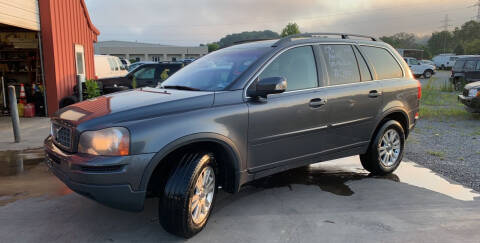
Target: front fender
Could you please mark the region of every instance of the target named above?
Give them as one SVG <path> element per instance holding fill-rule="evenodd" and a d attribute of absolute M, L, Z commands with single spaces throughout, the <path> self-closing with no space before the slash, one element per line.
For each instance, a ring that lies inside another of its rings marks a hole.
<path fill-rule="evenodd" d="M 153 173 L 157 167 L 167 155 L 179 148 L 198 142 L 214 142 L 223 146 L 232 160 L 225 162 L 230 164 L 228 166 L 234 170 L 233 176 L 234 180 L 233 191 L 238 191 L 240 185 L 242 180 L 242 175 L 241 170 L 243 162 L 241 160 L 240 152 L 236 145 L 227 137 L 220 134 L 212 133 L 198 133 L 186 136 L 185 136 L 173 141 L 165 146 L 159 151 L 156 153 L 144 171 L 140 185 L 140 190 L 147 190 L 148 183 Z"/>

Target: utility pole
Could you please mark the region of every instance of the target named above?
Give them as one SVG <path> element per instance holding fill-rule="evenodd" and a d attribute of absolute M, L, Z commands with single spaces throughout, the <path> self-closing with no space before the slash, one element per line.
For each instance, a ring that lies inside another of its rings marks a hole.
<path fill-rule="evenodd" d="M 448 14 L 446 14 L 444 20 L 441 21 L 441 23 L 443 23 L 442 27 L 444 31 L 448 31 L 448 28 L 452 25 L 449 25 L 449 21 L 450 23 L 451 19 L 450 20 Z M 479 1 L 480 3 L 480 0 Z"/>
<path fill-rule="evenodd" d="M 447 42 L 448 30 L 448 29 L 451 25 L 449 23 L 451 20 L 448 15 L 449 14 L 446 14 L 444 20 L 440 22 L 444 23 L 443 24 L 442 26 L 444 33 L 444 45 L 443 52 L 446 53 Z M 479 0 L 479 4 L 480 2 L 480 0 Z"/>

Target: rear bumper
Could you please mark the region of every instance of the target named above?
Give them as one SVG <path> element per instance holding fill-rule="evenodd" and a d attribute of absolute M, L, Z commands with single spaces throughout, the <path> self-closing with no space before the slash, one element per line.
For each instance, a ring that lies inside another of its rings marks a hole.
<path fill-rule="evenodd" d="M 459 95 L 458 98 L 459 101 L 465 105 L 468 111 L 477 113 L 480 112 L 480 98 L 478 97 L 466 97 L 463 95 Z"/>
<path fill-rule="evenodd" d="M 71 189 L 80 194 L 110 207 L 131 211 L 138 211 L 142 210 L 146 194 L 146 188 L 140 188 L 140 182 L 142 178 L 144 170 L 150 161 L 154 154 L 146 154 L 126 156 L 96 156 L 77 154 L 69 154 L 65 153 L 55 146 L 49 137 L 45 140 L 44 145 L 46 156 L 46 163 L 52 172 Z"/>

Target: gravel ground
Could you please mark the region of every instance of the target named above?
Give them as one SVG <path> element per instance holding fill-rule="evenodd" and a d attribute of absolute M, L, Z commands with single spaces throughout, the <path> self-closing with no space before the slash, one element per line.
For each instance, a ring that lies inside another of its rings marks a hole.
<path fill-rule="evenodd" d="M 480 192 L 480 120 L 469 120 L 458 117 L 449 119 L 440 118 L 424 119 L 420 118 L 415 129 L 410 135 L 406 143 L 405 157 L 430 169 L 466 186 L 474 189 Z M 447 81 L 450 75 L 450 71 L 439 71 L 434 75 L 437 79 L 432 85 L 437 87 Z M 423 87 L 429 82 L 425 79 L 420 79 Z"/>
<path fill-rule="evenodd" d="M 405 157 L 430 169 L 466 186 L 474 189 L 480 192 L 480 121 L 476 120 L 457 120 L 443 121 L 420 119 L 416 127 L 407 140 L 406 144 Z"/>
<path fill-rule="evenodd" d="M 458 118 L 446 119 L 439 118 L 425 119 L 420 118 L 416 127 L 409 137 L 406 144 L 405 157 L 449 178 L 475 190 L 480 191 L 480 120 L 467 120 Z M 447 71 L 440 71 L 435 74 L 437 80 L 432 83 L 435 87 L 444 83 L 451 74 Z M 421 82 L 423 87 L 427 84 L 428 80 L 422 78 Z"/>

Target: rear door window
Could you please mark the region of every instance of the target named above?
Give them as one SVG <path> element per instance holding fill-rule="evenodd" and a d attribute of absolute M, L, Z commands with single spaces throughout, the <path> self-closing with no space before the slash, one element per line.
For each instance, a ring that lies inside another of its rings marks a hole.
<path fill-rule="evenodd" d="M 311 46 L 305 46 L 301 47 L 297 47 L 286 51 L 279 56 L 272 62 L 269 65 L 260 75 L 259 78 L 278 77 L 284 77 L 287 81 L 287 91 L 306 89 L 317 87 L 318 83 L 316 64 L 312 48 Z"/>
<path fill-rule="evenodd" d="M 403 73 L 399 63 L 395 59 L 390 52 L 383 48 L 377 47 L 365 46 L 361 46 L 361 50 L 365 53 L 369 61 L 373 66 L 377 74 L 377 79 L 381 80 L 382 79 L 401 78 L 403 75 Z"/>
<path fill-rule="evenodd" d="M 360 74 L 357 63 L 355 55 L 351 45 L 320 45 L 326 63 L 329 80 L 329 85 L 336 85 L 360 82 Z"/>

